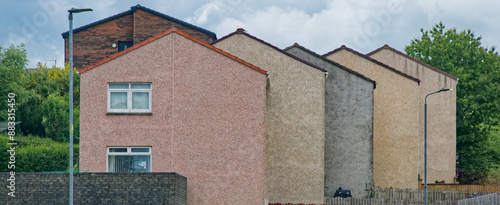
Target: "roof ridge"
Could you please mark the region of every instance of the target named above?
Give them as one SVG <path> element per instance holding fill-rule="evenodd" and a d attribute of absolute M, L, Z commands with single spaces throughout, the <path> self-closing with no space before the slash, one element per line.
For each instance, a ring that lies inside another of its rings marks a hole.
<path fill-rule="evenodd" d="M 355 75 L 364 79 L 371 82 L 375 83 L 376 81 L 373 80 L 366 76 L 347 67 L 325 57 L 309 49 L 302 46 L 297 43 L 294 43 L 293 45 L 286 48 L 283 50 L 287 51 L 295 47 L 303 50 L 315 56 L 344 70 Z"/>
<path fill-rule="evenodd" d="M 387 49 L 392 51 L 415 62 L 419 64 L 432 70 L 442 74 L 455 80 L 459 79 L 458 78 L 441 70 L 423 62 L 400 51 L 394 48 L 393 48 L 387 44 L 384 45 L 384 46 L 377 48 L 377 49 L 366 54 L 368 56 L 374 55 L 375 53 L 379 52 L 384 49 Z"/>
<path fill-rule="evenodd" d="M 260 68 L 234 56 L 216 47 L 198 39 L 191 36 L 182 31 L 177 29 L 176 27 L 172 27 L 172 28 L 137 44 L 129 48 L 112 55 L 91 65 L 80 70 L 79 73 L 81 74 L 103 64 L 119 57 L 138 48 L 143 46 L 163 37 L 172 33 L 176 33 L 188 39 L 200 44 L 221 54 L 257 71 L 263 74 L 267 74 L 268 72 Z"/>
<path fill-rule="evenodd" d="M 213 38 L 213 40 L 216 40 L 217 38 L 215 33 L 197 26 L 167 15 L 140 5 L 140 4 L 135 5 L 137 6 L 132 6 L 130 10 L 125 11 L 111 16 L 94 22 L 77 28 L 73 29 L 73 33 L 77 33 L 78 32 L 97 25 L 113 20 L 118 18 L 132 13 L 140 9 L 149 13 L 159 16 L 163 18 L 193 29 L 201 31 L 201 32 L 206 34 Z M 68 37 L 69 35 L 69 31 L 66 31 L 61 34 L 63 38 Z"/>
<path fill-rule="evenodd" d="M 341 50 L 346 50 L 368 60 L 385 68 L 396 73 L 416 82 L 420 85 L 420 80 L 416 78 L 402 72 L 394 68 L 389 66 L 370 57 L 359 52 L 344 45 L 341 46 L 341 47 L 327 53 L 322 56 L 326 57 L 340 51 Z"/>
<path fill-rule="evenodd" d="M 277 51 L 281 52 L 281 53 L 294 59 L 318 70 L 324 72 L 328 72 L 324 69 L 319 67 L 312 64 L 311 63 L 304 60 L 286 52 L 283 50 L 265 41 L 247 33 L 243 28 L 238 28 L 236 31 L 229 34 L 217 40 L 210 43 L 210 45 L 213 45 L 230 37 L 237 34 L 241 34 L 246 36 L 257 41 L 274 49 Z"/>

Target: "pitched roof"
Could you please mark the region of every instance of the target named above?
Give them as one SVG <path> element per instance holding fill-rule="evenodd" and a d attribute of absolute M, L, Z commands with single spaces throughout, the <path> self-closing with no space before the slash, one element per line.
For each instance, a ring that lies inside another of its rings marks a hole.
<path fill-rule="evenodd" d="M 327 53 L 322 56 L 326 57 L 342 50 L 346 50 L 374 63 L 387 69 L 400 75 L 416 82 L 420 85 L 420 80 L 404 73 L 387 65 L 376 60 L 370 57 L 352 49 L 347 47 L 344 45 L 341 46 L 341 47 Z"/>
<path fill-rule="evenodd" d="M 326 73 L 328 72 L 324 69 L 314 65 L 304 60 L 286 52 L 284 50 L 280 49 L 273 45 L 247 33 L 246 33 L 244 29 L 240 28 L 239 28 L 234 32 L 229 34 L 211 43 L 211 45 L 213 45 L 230 37 L 237 34 L 241 34 L 246 36 L 259 42 L 270 47 L 283 54 L 294 59 L 303 63 L 316 69 L 324 72 Z"/>
<path fill-rule="evenodd" d="M 79 73 L 81 74 L 116 58 L 143 46 L 169 34 L 174 33 L 178 34 L 182 36 L 199 44 L 215 51 L 219 53 L 251 68 L 263 74 L 267 74 L 268 72 L 253 65 L 232 55 L 205 42 L 195 38 L 179 30 L 174 27 L 162 33 L 148 39 L 142 42 L 122 51 L 112 55 L 87 67 L 80 70 Z"/>
<path fill-rule="evenodd" d="M 442 74 L 455 80 L 459 79 L 458 78 L 441 70 L 427 64 L 408 55 L 403 53 L 402 52 L 395 49 L 386 44 L 385 45 L 365 55 L 369 56 L 373 55 L 378 52 L 379 52 L 384 49 L 386 49 L 392 51 L 417 63 L 432 70 Z"/>
<path fill-rule="evenodd" d="M 287 51 L 293 48 L 297 48 L 302 50 L 310 54 L 327 62 L 336 66 L 337 67 L 342 69 L 361 78 L 373 83 L 375 87 L 376 83 L 374 80 L 373 80 L 367 77 L 362 74 L 348 68 L 338 63 L 326 58 L 325 57 L 320 55 L 313 51 L 302 46 L 297 43 L 292 44 L 294 45 L 288 47 L 283 50 L 286 51 Z"/>
<path fill-rule="evenodd" d="M 132 6 L 130 10 L 114 15 L 86 25 L 75 29 L 73 29 L 73 33 L 77 33 L 78 32 L 97 25 L 113 20 L 129 14 L 131 14 L 139 9 L 147 12 L 161 17 L 165 19 L 182 25 L 192 29 L 197 30 L 201 32 L 206 34 L 211 37 L 215 40 L 217 39 L 216 34 L 212 32 L 197 26 L 188 23 L 172 17 L 161 13 L 159 12 L 137 4 L 136 6 Z M 61 34 L 63 38 L 65 38 L 69 36 L 69 31 L 67 31 Z"/>

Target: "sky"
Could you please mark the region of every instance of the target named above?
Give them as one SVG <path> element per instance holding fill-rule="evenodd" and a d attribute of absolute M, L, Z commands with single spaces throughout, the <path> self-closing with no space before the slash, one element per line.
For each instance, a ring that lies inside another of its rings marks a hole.
<path fill-rule="evenodd" d="M 297 0 L 256 0 L 252 1 L 236 0 L 195 0 L 191 1 L 175 0 L 156 1 L 150 0 L 79 0 L 19 0 L 11 1 L 3 0 L 0 4 L 0 43 L 3 47 L 24 44 L 28 54 L 29 68 L 34 68 L 39 61 L 43 64 L 63 66 L 64 52 L 64 43 L 61 34 L 69 30 L 68 9 L 74 8 L 93 8 L 93 12 L 74 14 L 74 29 L 125 11 L 138 4 L 214 32 L 220 38 L 234 31 L 238 28 L 243 28 L 250 34 L 281 48 L 297 43 L 320 54 L 326 53 L 343 45 L 354 49 L 362 53 L 367 53 L 386 44 L 401 51 L 414 39 L 421 37 L 420 29 L 428 30 L 441 21 L 448 28 L 455 28 L 459 31 L 470 29 L 478 36 L 482 36 L 482 42 L 485 47 L 499 46 L 500 20 L 500 0 L 481 0 L 477 1 L 465 0 L 315 0 L 311 1 Z"/>

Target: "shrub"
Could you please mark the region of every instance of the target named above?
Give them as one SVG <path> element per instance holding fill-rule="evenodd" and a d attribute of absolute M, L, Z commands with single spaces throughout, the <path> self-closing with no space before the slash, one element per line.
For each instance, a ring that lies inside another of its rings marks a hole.
<path fill-rule="evenodd" d="M 17 172 L 32 172 L 55 171 L 65 171 L 69 170 L 69 143 L 61 143 L 45 138 L 39 138 L 38 136 L 16 136 L 15 138 L 17 143 L 15 157 L 16 157 L 15 170 Z M 3 172 L 9 171 L 7 165 L 9 157 L 9 153 L 6 150 L 10 147 L 6 146 L 9 141 L 7 135 L 0 135 L 0 147 L 2 150 L 0 153 L 0 171 Z M 76 165 L 79 154 L 79 146 L 74 144 L 74 164 Z"/>

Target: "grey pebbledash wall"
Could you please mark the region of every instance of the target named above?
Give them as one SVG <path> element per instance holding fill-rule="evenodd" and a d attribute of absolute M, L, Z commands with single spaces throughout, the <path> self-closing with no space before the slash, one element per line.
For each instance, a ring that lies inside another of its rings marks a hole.
<path fill-rule="evenodd" d="M 373 92 L 375 88 L 375 82 L 368 78 L 341 65 L 327 59 L 297 44 L 285 49 L 285 51 L 293 55 L 309 62 L 328 71 L 328 76 L 325 83 L 325 150 L 324 154 L 325 192 L 328 196 L 332 197 L 337 189 L 341 187 L 346 190 L 351 190 L 353 197 L 358 198 L 368 197 L 369 191 L 373 186 Z"/>
<path fill-rule="evenodd" d="M 187 178 L 176 173 L 74 173 L 74 204 L 153 204 L 186 205 L 187 187 Z M 10 176 L 10 173 L 4 172 L 1 174 L 0 204 L 21 204 L 25 205 L 38 204 L 69 204 L 69 173 L 15 173 L 15 197 L 8 196 L 9 189 L 7 180 Z"/>

